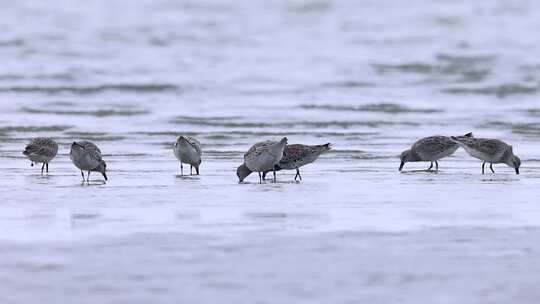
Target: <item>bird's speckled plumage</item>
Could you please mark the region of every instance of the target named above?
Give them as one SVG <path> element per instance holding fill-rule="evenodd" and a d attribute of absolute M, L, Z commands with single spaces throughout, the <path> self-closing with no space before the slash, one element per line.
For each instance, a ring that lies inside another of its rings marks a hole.
<path fill-rule="evenodd" d="M 295 181 L 298 176 L 301 180 L 302 178 L 298 169 L 303 166 L 311 163 L 318 159 L 319 156 L 323 153 L 329 151 L 331 147 L 330 143 L 322 145 L 312 145 L 294 144 L 286 145 L 285 150 L 284 148 L 283 156 L 279 163 L 275 165 L 275 171 L 284 170 L 296 170 Z M 268 171 L 263 174 L 263 180 L 265 176 Z"/>
<path fill-rule="evenodd" d="M 399 170 L 401 171 L 405 163 L 409 162 L 428 161 L 432 163 L 428 170 L 432 168 L 434 161 L 438 171 L 438 160 L 452 155 L 460 146 L 449 137 L 445 136 L 432 136 L 430 137 L 423 138 L 417 141 L 412 145 L 411 149 L 403 151 L 400 157 L 401 161 Z M 473 136 L 471 132 L 462 136 L 458 138 L 468 138 Z"/>
<path fill-rule="evenodd" d="M 57 154 L 58 150 L 58 146 L 56 142 L 52 139 L 47 137 L 35 137 L 25 148 L 23 154 L 33 163 L 43 163 L 41 173 L 46 166 L 47 171 L 48 173 L 48 164 Z"/>
<path fill-rule="evenodd" d="M 521 164 L 521 160 L 513 154 L 513 150 L 512 146 L 507 144 L 502 141 L 497 139 L 477 138 L 468 138 L 452 137 L 451 139 L 465 149 L 471 156 L 481 160 L 484 162 L 482 166 L 482 173 L 484 173 L 484 169 L 485 163 L 490 163 L 490 168 L 493 173 L 494 171 L 492 165 L 493 164 L 503 163 L 515 169 L 517 175 L 519 172 L 519 168 Z"/>
<path fill-rule="evenodd" d="M 101 172 L 104 177 L 107 181 L 106 168 L 106 163 L 102 158 L 101 151 L 96 145 L 91 142 L 87 141 L 78 141 L 80 142 L 75 142 L 71 145 L 70 158 L 76 167 L 80 169 L 84 179 L 83 171 L 88 171 L 88 175 L 87 180 L 89 180 L 89 176 L 91 171 Z"/>
<path fill-rule="evenodd" d="M 191 168 L 195 167 L 197 175 L 199 174 L 199 170 L 202 159 L 202 151 L 200 143 L 198 140 L 192 137 L 183 135 L 178 138 L 174 145 L 173 149 L 175 156 L 181 163 L 181 173 L 183 176 L 183 163 L 190 164 Z"/>

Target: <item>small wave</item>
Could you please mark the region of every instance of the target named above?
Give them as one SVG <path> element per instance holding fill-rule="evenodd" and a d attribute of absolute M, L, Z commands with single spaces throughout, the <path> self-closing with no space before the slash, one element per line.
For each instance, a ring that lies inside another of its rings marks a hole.
<path fill-rule="evenodd" d="M 68 115 L 93 116 L 99 117 L 118 116 L 130 116 L 141 115 L 150 113 L 149 111 L 139 110 L 138 111 L 132 110 L 118 110 L 110 109 L 106 110 L 84 111 L 66 110 L 68 111 L 54 110 L 44 110 L 24 107 L 20 110 L 27 113 L 36 114 L 45 114 Z"/>
<path fill-rule="evenodd" d="M 13 39 L 9 40 L 0 40 L 0 47 L 7 47 L 22 46 L 26 43 L 25 42 L 23 39 Z"/>
<path fill-rule="evenodd" d="M 494 122 L 489 122 L 482 125 L 479 127 L 485 128 L 510 129 L 514 133 L 519 134 L 540 135 L 540 123 L 515 123 L 496 121 L 492 121 Z"/>
<path fill-rule="evenodd" d="M 73 127 L 71 126 L 54 125 L 52 126 L 14 126 L 0 127 L 0 133 L 19 132 L 59 132 L 67 130 Z"/>
<path fill-rule="evenodd" d="M 99 132 L 82 132 L 73 131 L 69 132 L 65 132 L 65 135 L 70 136 L 70 137 L 82 140 L 99 141 L 117 141 L 122 140 L 126 138 L 125 136 L 115 135 L 108 135 L 107 133 Z"/>
<path fill-rule="evenodd" d="M 435 57 L 440 61 L 449 62 L 455 65 L 460 65 L 467 66 L 473 64 L 491 64 L 496 60 L 496 56 L 492 55 L 475 55 L 469 56 L 461 55 L 439 54 Z"/>
<path fill-rule="evenodd" d="M 172 123 L 186 125 L 192 125 L 229 128 L 279 128 L 290 129 L 299 127 L 312 128 L 328 128 L 333 127 L 344 128 L 348 128 L 357 126 L 376 127 L 388 125 L 399 125 L 416 126 L 420 125 L 419 123 L 409 122 L 378 121 L 325 121 L 317 122 L 309 121 L 287 122 L 277 122 L 273 123 L 267 122 L 242 122 L 220 121 L 181 119 L 176 119 L 170 122 Z"/>
<path fill-rule="evenodd" d="M 348 81 L 339 81 L 322 83 L 320 86 L 322 87 L 333 88 L 357 88 L 372 87 L 376 85 L 374 83 L 355 81 L 350 80 Z"/>
<path fill-rule="evenodd" d="M 394 73 L 403 73 L 427 75 L 438 79 L 442 77 L 455 82 L 477 82 L 485 79 L 490 74 L 492 64 L 496 57 L 488 55 L 484 56 L 464 56 L 456 55 L 440 54 L 436 56 L 436 62 L 430 63 L 417 62 L 400 64 L 374 64 L 373 66 L 379 74 Z"/>
<path fill-rule="evenodd" d="M 95 94 L 110 91 L 137 92 L 135 93 L 151 93 L 169 91 L 180 91 L 180 88 L 175 85 L 169 84 L 107 84 L 109 85 L 86 86 L 20 86 L 0 87 L 0 92 L 31 93 L 37 93 L 56 94 L 63 93 L 86 94 Z"/>
<path fill-rule="evenodd" d="M 65 81 L 75 80 L 75 76 L 65 73 L 59 73 L 55 74 L 42 74 L 32 75 L 10 74 L 0 74 L 0 80 L 16 80 L 14 81 L 21 80 L 67 80 Z"/>
<path fill-rule="evenodd" d="M 493 95 L 498 97 L 503 98 L 514 95 L 529 94 L 536 94 L 538 91 L 538 86 L 529 86 L 518 84 L 501 84 L 503 85 L 492 86 L 480 88 L 449 88 L 441 90 L 446 93 L 455 94 L 459 95 L 462 94 L 470 94 L 489 95 Z"/>
<path fill-rule="evenodd" d="M 422 63 L 407 63 L 405 64 L 373 64 L 374 68 L 376 69 L 378 73 L 383 74 L 389 72 L 393 72 L 414 73 L 425 74 L 432 73 L 438 68 L 435 66 L 430 64 Z"/>
<path fill-rule="evenodd" d="M 300 107 L 304 109 L 315 109 L 337 111 L 374 112 L 390 113 L 394 114 L 403 113 L 432 113 L 443 112 L 442 110 L 432 109 L 415 109 L 402 106 L 397 104 L 389 103 L 380 103 L 378 104 L 371 104 L 360 106 L 333 105 L 301 105 Z"/>

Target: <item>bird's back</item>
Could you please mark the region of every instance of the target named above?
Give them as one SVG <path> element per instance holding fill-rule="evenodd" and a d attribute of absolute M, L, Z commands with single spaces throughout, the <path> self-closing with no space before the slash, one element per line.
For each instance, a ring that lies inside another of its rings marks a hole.
<path fill-rule="evenodd" d="M 452 154 L 459 148 L 458 144 L 452 141 L 449 137 L 443 136 L 433 136 L 429 137 L 423 138 L 414 143 L 412 147 L 412 151 L 414 154 L 419 156 L 421 160 L 430 161 L 434 161 Z"/>

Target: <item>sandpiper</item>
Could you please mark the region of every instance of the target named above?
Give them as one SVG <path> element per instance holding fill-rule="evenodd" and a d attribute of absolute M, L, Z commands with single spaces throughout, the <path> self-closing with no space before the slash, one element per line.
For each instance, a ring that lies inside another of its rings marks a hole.
<path fill-rule="evenodd" d="M 36 163 L 43 163 L 41 170 L 42 175 L 45 168 L 48 174 L 48 166 L 50 161 L 56 156 L 58 149 L 58 145 L 53 139 L 45 137 L 35 137 L 24 149 L 23 153 L 31 162 L 31 167 Z"/>
<path fill-rule="evenodd" d="M 482 166 L 482 174 L 484 174 L 484 168 L 486 163 L 490 163 L 490 168 L 493 174 L 494 173 L 493 164 L 503 163 L 515 169 L 516 174 L 519 174 L 519 168 L 521 164 L 520 158 L 513 154 L 513 150 L 512 146 L 507 144 L 500 140 L 495 139 L 477 138 L 470 138 L 450 137 L 453 140 L 467 151 L 469 155 L 483 161 Z"/>
<path fill-rule="evenodd" d="M 262 182 L 262 173 L 268 171 L 273 171 L 274 177 L 274 181 L 276 180 L 275 167 L 283 157 L 283 152 L 287 142 L 287 138 L 283 137 L 279 142 L 269 141 L 259 142 L 252 146 L 244 156 L 244 162 L 237 170 L 237 175 L 241 183 L 251 172 L 258 172 L 260 182 Z"/>
<path fill-rule="evenodd" d="M 90 171 L 100 172 L 106 180 L 108 179 L 106 173 L 106 164 L 102 157 L 100 149 L 96 145 L 91 142 L 87 141 L 80 141 L 78 142 L 73 142 L 71 146 L 70 157 L 75 166 L 81 170 L 81 174 L 84 182 L 85 180 L 83 171 L 88 171 L 86 181 L 89 182 Z"/>
<path fill-rule="evenodd" d="M 430 167 L 426 170 L 431 170 L 434 162 L 436 166 L 436 171 L 438 171 L 438 160 L 451 155 L 459 148 L 459 145 L 453 141 L 450 137 L 444 136 L 432 136 L 430 137 L 422 138 L 414 143 L 411 148 L 402 152 L 400 157 L 401 161 L 399 171 L 402 170 L 405 163 L 410 162 L 429 161 L 431 162 Z M 471 132 L 455 138 L 472 138 L 473 136 Z"/>
<path fill-rule="evenodd" d="M 296 174 L 294 178 L 295 182 L 298 178 L 302 180 L 300 173 L 299 168 L 303 166 L 311 163 L 318 159 L 321 154 L 330 150 L 332 145 L 328 143 L 323 145 L 316 145 L 308 146 L 310 145 L 296 144 L 286 145 L 285 150 L 284 148 L 283 156 L 279 163 L 275 165 L 275 171 L 284 170 L 296 170 Z M 266 175 L 268 171 L 263 173 L 263 181 Z"/>
<path fill-rule="evenodd" d="M 193 167 L 195 167 L 196 173 L 199 176 L 199 169 L 201 162 L 201 158 L 202 152 L 201 147 L 199 141 L 192 137 L 188 136 L 180 136 L 175 143 L 173 149 L 176 158 L 180 161 L 181 165 L 181 175 L 183 175 L 183 163 L 186 163 L 190 165 L 190 174 L 194 174 L 192 173 Z"/>

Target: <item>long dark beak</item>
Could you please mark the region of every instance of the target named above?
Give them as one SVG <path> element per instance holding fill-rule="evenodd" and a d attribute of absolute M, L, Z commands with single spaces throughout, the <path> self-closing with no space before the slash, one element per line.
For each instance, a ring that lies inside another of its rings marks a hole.
<path fill-rule="evenodd" d="M 74 142 L 73 142 L 72 146 L 77 146 L 82 148 L 83 150 L 84 148 L 84 146 L 79 144 L 80 143 Z"/>
<path fill-rule="evenodd" d="M 402 169 L 404 166 L 405 162 L 401 162 L 400 166 L 399 167 L 399 171 L 402 171 Z"/>
<path fill-rule="evenodd" d="M 106 173 L 103 172 L 102 174 L 106 181 L 108 180 Z"/>
<path fill-rule="evenodd" d="M 519 168 L 515 168 L 515 171 L 518 176 L 519 174 Z"/>

